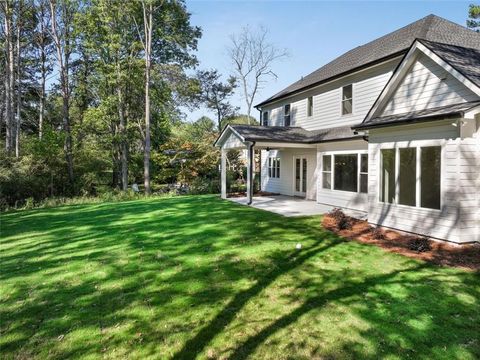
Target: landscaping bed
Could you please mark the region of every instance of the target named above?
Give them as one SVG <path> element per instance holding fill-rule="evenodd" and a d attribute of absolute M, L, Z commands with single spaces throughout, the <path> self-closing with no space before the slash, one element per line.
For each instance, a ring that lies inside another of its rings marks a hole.
<path fill-rule="evenodd" d="M 434 240 L 416 235 L 397 231 L 381 227 L 374 227 L 364 220 L 359 220 L 345 215 L 338 209 L 336 209 L 323 217 L 322 224 L 325 228 L 343 237 L 356 240 L 360 242 L 375 245 L 395 253 L 441 265 L 457 267 L 480 271 L 480 244 L 472 244 L 458 245 L 438 240 Z"/>

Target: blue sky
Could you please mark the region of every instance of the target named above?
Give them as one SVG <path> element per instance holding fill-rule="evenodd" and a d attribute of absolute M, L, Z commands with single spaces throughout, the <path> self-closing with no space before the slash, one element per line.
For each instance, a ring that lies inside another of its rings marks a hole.
<path fill-rule="evenodd" d="M 202 28 L 203 35 L 199 42 L 197 55 L 200 62 L 199 69 L 217 69 L 226 77 L 233 72 L 226 50 L 230 40 L 229 36 L 240 31 L 245 25 L 254 26 L 262 25 L 269 30 L 269 38 L 277 47 L 288 49 L 289 57 L 273 66 L 278 76 L 277 80 L 271 80 L 264 86 L 255 102 L 258 103 L 338 56 L 351 49 L 397 29 L 432 13 L 459 24 L 465 25 L 469 4 L 476 1 L 382 1 L 337 1 L 333 2 L 321 1 L 207 1 L 193 0 L 187 2 L 187 8 L 192 15 L 191 23 Z M 195 120 L 204 115 L 214 118 L 206 109 L 199 109 L 191 113 L 187 112 L 187 119 Z M 239 93 L 231 101 L 245 112 L 245 106 Z M 256 109 L 252 114 L 259 118 Z"/>

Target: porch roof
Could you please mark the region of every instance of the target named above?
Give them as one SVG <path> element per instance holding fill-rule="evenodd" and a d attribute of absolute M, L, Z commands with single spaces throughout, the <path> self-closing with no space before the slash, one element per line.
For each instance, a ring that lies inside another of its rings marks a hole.
<path fill-rule="evenodd" d="M 362 136 L 354 133 L 350 126 L 339 127 L 310 131 L 300 127 L 268 126 L 231 124 L 225 127 L 214 144 L 216 146 L 221 146 L 232 133 L 242 142 L 254 142 L 283 143 L 312 144 L 361 138 Z"/>

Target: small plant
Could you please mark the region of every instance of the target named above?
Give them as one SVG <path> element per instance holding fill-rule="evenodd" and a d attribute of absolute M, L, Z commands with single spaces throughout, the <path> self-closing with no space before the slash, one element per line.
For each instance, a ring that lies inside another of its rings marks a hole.
<path fill-rule="evenodd" d="M 345 215 L 343 211 L 342 210 L 338 208 L 334 208 L 328 215 L 334 219 L 338 229 L 341 230 L 350 229 L 351 227 L 351 223 L 349 217 Z"/>
<path fill-rule="evenodd" d="M 385 233 L 378 227 L 376 227 L 372 229 L 371 234 L 374 239 L 379 240 L 385 240 L 386 238 Z"/>
<path fill-rule="evenodd" d="M 431 245 L 430 240 L 426 237 L 419 237 L 410 241 L 409 245 L 409 249 L 418 252 L 426 252 L 431 250 Z"/>

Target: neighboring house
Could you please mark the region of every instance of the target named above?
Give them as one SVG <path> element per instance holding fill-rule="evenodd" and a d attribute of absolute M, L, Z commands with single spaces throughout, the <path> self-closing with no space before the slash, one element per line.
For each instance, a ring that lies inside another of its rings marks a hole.
<path fill-rule="evenodd" d="M 260 110 L 262 126 L 231 125 L 224 128 L 215 145 L 222 148 L 222 163 L 225 164 L 225 151 L 246 147 L 251 165 L 254 149 L 262 149 L 261 187 L 265 191 L 300 197 L 335 206 L 365 211 L 371 223 L 459 243 L 480 242 L 480 34 L 433 15 L 429 16 L 344 54 L 256 106 Z M 247 186 L 249 203 L 252 197 L 252 167 L 248 166 Z M 222 196 L 226 198 L 225 175 L 222 171 Z"/>

